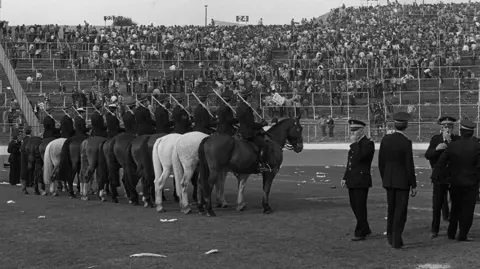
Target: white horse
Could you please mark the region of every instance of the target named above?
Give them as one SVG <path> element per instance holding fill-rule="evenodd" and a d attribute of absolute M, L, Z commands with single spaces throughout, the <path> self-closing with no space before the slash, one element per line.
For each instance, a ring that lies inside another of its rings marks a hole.
<path fill-rule="evenodd" d="M 194 175 L 199 163 L 198 152 L 199 146 L 203 139 L 209 135 L 201 132 L 193 131 L 195 132 L 190 132 L 183 135 L 177 140 L 173 148 L 172 163 L 177 190 L 177 195 L 179 196 L 180 202 L 181 212 L 187 214 L 191 212 L 188 199 L 188 189 L 189 183 Z M 216 186 L 217 202 L 219 207 L 228 207 L 224 194 L 224 187 L 225 179 L 221 182 L 217 182 Z M 197 197 L 201 197 L 199 193 Z M 196 181 L 199 179 L 193 179 Z M 198 189 L 198 192 L 202 191 Z"/>
<path fill-rule="evenodd" d="M 50 187 L 50 191 L 53 196 L 58 196 L 56 185 L 55 181 L 51 182 L 51 178 L 53 173 L 55 173 L 58 168 L 60 161 L 61 151 L 65 141 L 68 140 L 65 138 L 57 138 L 49 143 L 46 148 L 43 160 L 44 161 L 43 172 L 43 178 L 45 185 L 45 191 L 42 192 L 42 195 L 47 195 L 48 186 Z"/>
<path fill-rule="evenodd" d="M 164 212 L 163 205 L 162 191 L 164 187 L 166 181 L 169 176 L 172 175 L 172 154 L 173 148 L 177 140 L 183 135 L 175 133 L 173 133 L 164 136 L 157 139 L 153 147 L 152 158 L 154 169 L 155 178 L 154 182 L 155 190 L 155 198 L 156 208 L 157 212 Z M 176 187 L 177 195 L 180 197 L 178 184 L 176 182 Z"/>

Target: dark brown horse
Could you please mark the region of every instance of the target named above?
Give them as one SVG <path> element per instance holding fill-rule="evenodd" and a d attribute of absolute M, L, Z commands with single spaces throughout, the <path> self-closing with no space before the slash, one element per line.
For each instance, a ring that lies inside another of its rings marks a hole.
<path fill-rule="evenodd" d="M 136 175 L 136 171 L 130 168 L 133 168 L 127 165 L 129 155 L 127 148 L 132 141 L 137 137 L 129 131 L 125 133 L 121 133 L 105 143 L 103 147 L 107 165 L 108 167 L 108 181 L 110 185 L 112 199 L 114 203 L 118 203 L 118 193 L 117 189 L 120 185 L 119 178 L 119 169 L 123 168 L 124 172 L 122 178 L 123 185 L 130 204 L 137 205 L 139 204 L 139 199 L 138 194 L 136 191 L 136 186 L 132 186 L 133 179 Z"/>
<path fill-rule="evenodd" d="M 76 196 L 74 192 L 73 185 L 74 180 L 76 175 L 78 176 L 77 185 L 77 192 L 80 193 L 80 181 L 81 159 L 81 144 L 90 136 L 84 135 L 75 135 L 64 142 L 61 153 L 61 157 L 57 173 L 54 178 L 63 180 L 68 186 L 68 190 L 70 198 L 75 198 Z"/>
<path fill-rule="evenodd" d="M 107 138 L 99 136 L 87 138 L 82 144 L 81 147 L 81 169 L 80 176 L 81 186 L 82 200 L 88 200 L 88 193 L 89 189 L 87 188 L 92 182 L 94 174 L 95 173 L 96 178 L 98 185 L 98 194 L 102 202 L 106 201 L 104 196 L 104 192 L 106 188 L 107 183 L 108 173 L 106 169 L 98 169 L 99 163 L 100 155 L 103 155 L 103 147 L 100 146 L 107 140 Z"/>
<path fill-rule="evenodd" d="M 43 183 L 42 177 L 37 177 L 35 173 L 36 167 L 36 155 L 38 146 L 43 142 L 41 137 L 32 136 L 27 139 L 21 147 L 22 151 L 22 169 L 21 173 L 22 185 L 22 192 L 28 195 L 27 188 L 33 186 L 36 195 L 40 194 L 38 186 L 39 183 Z"/>
<path fill-rule="evenodd" d="M 243 201 L 243 189 L 247 180 L 249 175 L 257 173 L 259 151 L 258 147 L 252 143 L 239 138 L 221 134 L 217 134 L 206 138 L 202 141 L 199 147 L 199 167 L 200 173 L 199 182 L 201 198 L 200 196 L 198 207 L 201 213 L 206 212 L 207 216 L 216 216 L 212 209 L 211 194 L 213 186 L 218 182 L 224 181 L 227 172 L 233 172 L 237 177 L 239 181 L 239 198 L 241 190 L 242 194 L 241 202 L 237 201 L 239 207 Z M 269 195 L 271 186 L 274 178 L 279 170 L 283 160 L 283 149 L 288 142 L 287 148 L 292 149 L 297 153 L 301 152 L 303 149 L 302 127 L 300 121 L 300 116 L 294 119 L 290 118 L 282 120 L 267 131 L 267 142 L 269 146 L 265 154 L 265 159 L 272 171 L 262 173 L 263 181 L 263 189 L 264 193 L 262 202 L 264 213 L 271 213 L 272 210 L 269 204 Z"/>

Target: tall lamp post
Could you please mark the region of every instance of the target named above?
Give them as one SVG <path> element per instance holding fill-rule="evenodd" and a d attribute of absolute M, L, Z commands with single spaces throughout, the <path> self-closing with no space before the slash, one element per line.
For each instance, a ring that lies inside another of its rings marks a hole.
<path fill-rule="evenodd" d="M 205 5 L 205 27 L 207 27 L 207 13 L 208 5 Z"/>

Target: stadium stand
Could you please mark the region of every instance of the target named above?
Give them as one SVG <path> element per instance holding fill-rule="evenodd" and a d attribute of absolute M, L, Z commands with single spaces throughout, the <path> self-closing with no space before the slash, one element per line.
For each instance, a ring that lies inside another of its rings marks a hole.
<path fill-rule="evenodd" d="M 266 119 L 301 114 L 305 120 L 307 141 L 345 140 L 348 135 L 345 122 L 349 118 L 357 118 L 370 122 L 373 137 L 378 140 L 386 132 L 385 123 L 395 110 L 406 110 L 414 115 L 414 127 L 409 130 L 419 141 L 431 137 L 436 119 L 445 113 L 478 121 L 479 114 L 478 59 L 479 24 L 475 12 L 480 3 L 409 5 L 391 4 L 383 6 L 335 9 L 318 19 L 287 25 L 212 26 L 206 27 L 188 26 L 182 27 L 146 26 L 124 27 L 97 27 L 86 24 L 74 27 L 46 26 L 3 26 L 2 44 L 19 79 L 41 123 L 43 116 L 41 107 L 55 108 L 52 115 L 58 119 L 64 113 L 58 108 L 72 105 L 89 107 L 96 102 L 110 102 L 113 95 L 118 101 L 132 94 L 170 93 L 174 96 L 181 92 L 209 91 L 212 105 L 219 101 L 211 88 L 221 90 L 227 87 L 235 91 L 254 88 L 255 100 L 252 104 Z M 9 99 L 15 98 L 6 88 L 9 80 L 1 86 Z M 189 107 L 196 107 L 196 100 L 190 94 Z M 332 137 L 326 132 L 327 128 L 333 131 Z"/>

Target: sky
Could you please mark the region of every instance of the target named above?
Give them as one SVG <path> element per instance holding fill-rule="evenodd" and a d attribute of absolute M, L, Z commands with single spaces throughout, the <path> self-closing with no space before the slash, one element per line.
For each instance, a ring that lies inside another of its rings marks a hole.
<path fill-rule="evenodd" d="M 92 25 L 104 25 L 103 16 L 108 15 L 125 16 L 130 17 L 139 24 L 170 25 L 204 25 L 205 19 L 205 10 L 204 5 L 208 5 L 208 23 L 212 19 L 223 21 L 234 22 L 237 15 L 250 15 L 250 24 L 257 24 L 262 17 L 264 24 L 289 24 L 292 18 L 299 22 L 302 18 L 311 18 L 320 16 L 328 12 L 333 8 L 341 6 L 343 2 L 347 5 L 360 6 L 362 0 L 347 0 L 343 1 L 333 0 L 1 0 L 0 19 L 8 21 L 10 25 L 52 24 L 67 25 L 77 25 L 85 20 Z"/>

